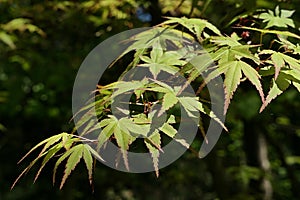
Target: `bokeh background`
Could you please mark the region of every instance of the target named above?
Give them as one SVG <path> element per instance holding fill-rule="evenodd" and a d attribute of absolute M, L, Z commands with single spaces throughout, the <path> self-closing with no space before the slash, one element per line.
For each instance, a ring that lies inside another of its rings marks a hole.
<path fill-rule="evenodd" d="M 228 112 L 226 125 L 231 132 L 223 134 L 214 150 L 205 159 L 199 159 L 189 151 L 173 164 L 161 170 L 160 177 L 156 178 L 155 173 L 135 174 L 119 172 L 97 163 L 95 167 L 94 186 L 90 187 L 84 163 L 80 163 L 78 167 L 71 175 L 63 189 L 59 190 L 59 184 L 52 184 L 53 161 L 46 167 L 37 181 L 33 184 L 36 167 L 24 177 L 20 181 L 12 191 L 10 187 L 20 172 L 29 164 L 30 158 L 17 166 L 18 160 L 31 148 L 40 141 L 52 135 L 72 130 L 71 96 L 73 83 L 78 69 L 85 56 L 99 43 L 109 37 L 122 31 L 139 27 L 148 27 L 162 22 L 165 16 L 182 16 L 204 18 L 216 25 L 224 33 L 229 35 L 236 30 L 232 27 L 246 14 L 250 14 L 258 9 L 273 9 L 278 5 L 284 9 L 295 10 L 293 18 L 297 27 L 299 27 L 300 17 L 299 0 L 293 0 L 132 0 L 80 0 L 76 1 L 0 0 L 0 200 L 55 199 L 71 200 L 76 199 L 105 199 L 109 200 L 160 199 L 208 199 L 263 199 L 268 193 L 272 194 L 272 199 L 300 199 L 300 102 L 299 94 L 295 89 L 290 89 L 272 103 L 263 113 L 259 114 L 260 100 L 253 87 L 244 86 L 238 89 Z M 113 71 L 107 74 L 106 81 L 113 77 Z M 59 177 L 64 172 L 62 168 Z"/>

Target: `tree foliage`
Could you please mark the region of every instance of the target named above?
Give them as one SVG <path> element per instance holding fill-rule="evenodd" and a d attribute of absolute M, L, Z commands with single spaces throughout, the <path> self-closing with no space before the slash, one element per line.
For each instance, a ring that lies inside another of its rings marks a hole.
<path fill-rule="evenodd" d="M 128 52 L 135 51 L 132 61 L 127 67 L 125 71 L 136 68 L 144 68 L 149 70 L 153 77 L 139 81 L 124 81 L 122 75 L 118 81 L 105 85 L 99 85 L 94 93 L 96 101 L 88 104 L 80 110 L 82 116 L 79 122 L 80 126 L 74 128 L 83 130 L 79 136 L 72 134 L 64 133 L 53 136 L 43 141 L 31 149 L 28 154 L 40 147 L 43 147 L 37 158 L 33 160 L 20 176 L 27 172 L 40 158 L 42 162 L 35 179 L 37 179 L 41 171 L 50 159 L 59 154 L 59 158 L 54 166 L 54 182 L 57 168 L 66 159 L 65 171 L 60 186 L 62 188 L 66 180 L 82 158 L 85 163 L 91 181 L 93 169 L 93 155 L 102 160 L 101 155 L 101 148 L 105 148 L 106 141 L 113 141 L 118 145 L 125 166 L 129 171 L 130 167 L 127 156 L 127 152 L 139 136 L 143 136 L 143 141 L 145 146 L 151 154 L 153 161 L 153 167 L 158 177 L 159 161 L 164 143 L 162 138 L 166 136 L 177 141 L 185 147 L 190 148 L 188 143 L 183 139 L 177 138 L 178 113 L 177 106 L 181 105 L 190 118 L 197 118 L 197 114 L 209 116 L 227 131 L 227 129 L 216 114 L 211 111 L 207 103 L 208 99 L 203 100 L 202 97 L 205 92 L 205 85 L 218 76 L 224 77 L 224 91 L 225 95 L 224 114 L 226 114 L 233 97 L 244 82 L 250 82 L 256 89 L 261 100 L 260 113 L 264 110 L 268 104 L 286 91 L 292 84 L 300 93 L 300 69 L 298 36 L 291 31 L 283 30 L 288 27 L 295 28 L 294 22 L 291 18 L 294 11 L 284 10 L 276 7 L 275 11 L 260 11 L 253 16 L 254 23 L 249 26 L 237 26 L 237 30 L 243 30 L 245 35 L 241 37 L 234 32 L 230 35 L 223 34 L 216 26 L 204 19 L 181 17 L 168 17 L 165 21 L 154 28 L 141 33 L 131 38 L 132 44 L 118 59 L 120 60 L 127 56 Z M 1 40 L 12 49 L 16 47 L 9 31 L 25 31 L 36 32 L 42 36 L 44 31 L 31 24 L 29 20 L 19 18 L 11 21 L 1 26 L 5 32 L 0 35 Z M 175 85 L 171 85 L 166 81 L 158 81 L 158 76 L 163 73 L 168 74 L 170 78 L 180 75 L 186 77 L 188 81 L 194 85 L 198 95 L 194 97 L 184 93 L 184 88 Z M 133 94 L 129 103 L 136 106 L 129 109 L 117 108 L 121 117 L 114 116 L 111 110 L 111 106 L 114 101 L 118 101 L 118 96 L 129 92 Z M 213 61 L 197 66 L 191 66 L 190 54 L 201 56 L 203 52 L 192 48 L 193 41 L 200 43 Z M 151 127 L 155 119 L 160 117 L 164 111 L 168 114 L 166 121 L 155 127 Z M 253 34 L 259 34 L 259 42 L 249 40 L 249 31 Z M 98 130 L 98 134 L 95 140 L 88 139 L 87 134 Z M 198 125 L 205 141 L 205 128 L 201 120 Z M 96 107 L 97 121 L 90 114 Z M 123 13 L 111 13 L 115 16 L 122 18 Z M 90 145 L 96 143 L 97 151 L 93 150 Z M 156 105 L 161 105 L 160 109 L 150 109 Z M 117 2 L 108 4 L 114 6 Z M 116 164 L 121 162 L 116 158 Z M 208 75 L 202 77 L 203 72 Z"/>

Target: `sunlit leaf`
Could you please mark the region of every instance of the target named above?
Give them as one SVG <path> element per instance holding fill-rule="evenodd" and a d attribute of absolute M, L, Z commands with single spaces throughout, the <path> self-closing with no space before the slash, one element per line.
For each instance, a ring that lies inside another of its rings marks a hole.
<path fill-rule="evenodd" d="M 117 126 L 117 122 L 112 120 L 111 119 L 111 123 L 109 124 L 104 128 L 103 128 L 98 137 L 97 149 L 99 150 L 102 146 L 112 135 L 116 126 Z"/>
<path fill-rule="evenodd" d="M 163 23 L 164 24 L 172 24 L 176 23 L 180 24 L 185 27 L 191 32 L 193 33 L 198 37 L 200 37 L 203 32 L 205 28 L 209 29 L 213 32 L 218 35 L 221 35 L 220 31 L 214 25 L 203 19 L 195 18 L 188 18 L 184 17 L 180 18 L 172 17 L 167 17 L 168 20 Z"/>
<path fill-rule="evenodd" d="M 22 158 L 19 162 L 19 163 L 35 150 L 43 145 L 45 146 L 43 148 L 37 157 L 25 168 L 15 181 L 12 186 L 12 188 L 13 188 L 20 178 L 26 173 L 34 166 L 37 161 L 44 157 L 41 166 L 38 171 L 35 177 L 35 181 L 38 178 L 41 171 L 51 158 L 56 155 L 61 148 L 64 147 L 64 143 L 67 141 L 63 141 L 63 138 L 68 138 L 68 141 L 69 139 L 71 143 L 78 142 L 79 140 L 78 138 L 74 138 L 73 135 L 72 135 L 65 133 L 60 133 L 62 134 L 55 135 L 42 141 L 35 146 L 24 156 Z"/>
<path fill-rule="evenodd" d="M 174 127 L 167 123 L 164 123 L 162 127 L 159 128 L 159 129 L 171 138 L 174 138 L 175 134 L 176 136 L 177 131 Z"/>
<path fill-rule="evenodd" d="M 217 69 L 210 73 L 208 77 L 205 79 L 206 83 L 223 73 L 225 74 L 224 86 L 225 92 L 225 97 L 224 114 L 225 114 L 227 110 L 230 103 L 230 101 L 233 96 L 233 95 L 241 81 L 243 73 L 249 81 L 255 86 L 259 93 L 263 103 L 264 101 L 264 96 L 262 88 L 260 81 L 260 76 L 257 71 L 250 66 L 250 65 L 243 61 L 237 61 L 239 60 L 235 61 L 231 61 L 221 64 Z"/>
<path fill-rule="evenodd" d="M 285 78 L 282 74 L 279 74 L 278 78 L 275 80 L 276 79 L 272 79 L 272 86 L 267 96 L 265 101 L 262 105 L 260 109 L 260 112 L 262 112 L 269 103 L 274 99 L 285 91 L 289 86 L 290 85 L 290 81 Z"/>
<path fill-rule="evenodd" d="M 166 93 L 163 98 L 162 107 L 165 110 L 167 110 L 175 105 L 178 101 L 178 100 L 175 94 L 171 92 L 167 93 Z"/>
<path fill-rule="evenodd" d="M 275 13 L 269 9 L 268 12 L 263 13 L 258 16 L 261 19 L 263 19 L 263 22 L 267 22 L 266 29 L 270 27 L 276 26 L 277 27 L 282 27 L 286 28 L 289 26 L 294 28 L 295 26 L 293 20 L 288 17 L 291 17 L 294 12 L 295 11 L 283 10 L 279 11 L 279 7 L 278 5 L 275 9 Z M 281 11 L 281 15 L 280 13 Z"/>
<path fill-rule="evenodd" d="M 148 149 L 151 154 L 153 162 L 154 169 L 158 178 L 159 175 L 159 165 L 158 167 L 159 162 L 160 148 L 161 142 L 161 138 L 159 133 L 156 129 L 148 138 L 147 137 L 144 141 Z"/>
<path fill-rule="evenodd" d="M 92 184 L 92 180 L 93 168 L 93 159 L 91 154 L 87 147 L 88 145 L 89 144 L 84 144 L 85 149 L 84 147 L 83 152 L 83 158 L 86 165 L 86 167 L 88 171 L 88 175 L 90 184 Z"/>
<path fill-rule="evenodd" d="M 280 70 L 283 66 L 285 64 L 287 64 L 290 68 L 300 72 L 300 62 L 299 60 L 294 58 L 290 56 L 280 52 L 276 52 L 272 50 L 264 50 L 259 54 L 271 54 L 271 60 L 275 68 L 275 77 L 279 75 L 278 74 Z"/>
<path fill-rule="evenodd" d="M 51 158 L 63 147 L 61 146 L 63 145 L 60 144 L 56 145 L 49 150 L 45 156 L 41 165 L 34 179 L 34 183 L 36 181 L 45 165 L 46 165 Z"/>
<path fill-rule="evenodd" d="M 128 154 L 127 150 L 129 149 L 129 145 L 132 143 L 133 139 L 129 132 L 126 132 L 122 130 L 119 126 L 116 126 L 114 131 L 114 135 L 116 139 L 117 143 L 120 148 L 120 150 L 122 154 L 124 163 L 127 170 L 129 170 L 129 166 L 127 154 Z"/>
<path fill-rule="evenodd" d="M 60 184 L 60 188 L 62 188 L 66 180 L 69 176 L 71 172 L 75 169 L 76 166 L 79 162 L 83 155 L 84 148 L 85 148 L 83 144 L 81 144 L 74 146 L 70 151 L 72 152 L 69 157 L 66 164 L 63 177 Z"/>

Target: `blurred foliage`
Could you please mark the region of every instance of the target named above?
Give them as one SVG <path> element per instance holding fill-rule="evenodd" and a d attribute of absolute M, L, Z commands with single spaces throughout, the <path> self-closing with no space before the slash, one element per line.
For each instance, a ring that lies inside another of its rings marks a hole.
<path fill-rule="evenodd" d="M 85 1 L 44 1 L 26 0 L 22 1 L 0 0 L 0 114 L 0 155 L 2 159 L 0 166 L 0 199 L 155 199 L 262 199 L 262 191 L 256 186 L 261 177 L 266 177 L 272 184 L 273 199 L 300 199 L 299 189 L 300 178 L 299 159 L 300 132 L 299 93 L 295 90 L 289 89 L 270 104 L 262 113 L 258 114 L 260 100 L 252 87 L 247 85 L 237 90 L 228 111 L 226 125 L 231 133 L 224 133 L 214 151 L 207 157 L 199 161 L 190 151 L 170 166 L 161 170 L 160 177 L 156 178 L 154 174 L 128 174 L 116 171 L 99 164 L 95 168 L 94 194 L 87 179 L 87 173 L 82 173 L 85 167 L 82 161 L 62 190 L 51 184 L 52 165 L 56 164 L 50 161 L 50 167 L 46 166 L 38 181 L 33 185 L 34 174 L 30 173 L 11 191 L 8 190 L 24 165 L 16 166 L 17 161 L 39 141 L 59 132 L 71 131 L 73 124 L 68 122 L 72 116 L 71 107 L 71 92 L 76 73 L 85 56 L 99 43 L 109 37 L 124 30 L 145 26 L 155 25 L 163 21 L 163 16 L 179 17 L 183 16 L 207 19 L 228 35 L 235 31 L 241 37 L 244 31 L 233 28 L 238 25 L 252 25 L 251 15 L 258 9 L 269 9 L 273 11 L 278 4 L 281 9 L 296 10 L 293 16 L 295 27 L 299 27 L 300 17 L 297 1 L 289 0 L 255 0 L 251 1 L 235 0 L 163 0 Z M 270 169 L 264 172 L 258 164 L 250 162 L 251 152 L 257 150 L 255 145 L 249 147 L 249 134 L 254 137 L 258 132 L 266 139 Z M 257 32 L 249 30 L 250 38 L 257 39 Z M 200 143 L 196 140 L 192 147 L 198 148 Z M 269 82 L 262 86 L 268 88 Z M 58 169 L 58 175 L 64 173 Z"/>

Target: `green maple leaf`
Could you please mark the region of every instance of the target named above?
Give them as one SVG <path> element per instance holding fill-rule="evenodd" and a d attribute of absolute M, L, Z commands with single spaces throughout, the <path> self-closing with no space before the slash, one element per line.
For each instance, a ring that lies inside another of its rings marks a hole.
<path fill-rule="evenodd" d="M 163 50 L 162 49 L 158 47 L 154 47 L 151 51 L 150 53 L 150 57 L 144 56 L 140 56 L 140 59 L 145 62 L 145 64 L 141 64 L 137 66 L 149 67 L 150 72 L 153 74 L 155 80 L 160 71 L 165 71 L 169 73 L 174 75 L 179 69 L 178 66 L 182 66 L 182 65 L 186 64 L 186 62 L 180 59 L 183 57 L 176 51 L 171 51 L 163 52 Z"/>
<path fill-rule="evenodd" d="M 287 36 L 278 35 L 279 40 L 280 41 L 276 40 L 279 44 L 281 44 L 283 45 L 279 48 L 284 48 L 286 50 L 290 50 L 294 53 L 292 54 L 298 54 L 299 56 L 300 52 L 300 46 L 297 42 L 297 44 L 293 44 L 292 42 L 288 41 Z"/>
<path fill-rule="evenodd" d="M 130 38 L 129 41 L 134 41 L 132 45 L 129 46 L 119 58 L 126 54 L 127 53 L 133 50 L 137 50 L 142 49 L 143 51 L 139 54 L 142 55 L 145 51 L 147 49 L 153 47 L 153 45 L 158 44 L 163 50 L 167 45 L 166 46 L 166 41 L 171 41 L 175 44 L 181 46 L 184 39 L 184 38 L 193 39 L 191 38 L 193 37 L 188 34 L 181 31 L 179 31 L 170 27 L 156 27 L 142 32 Z"/>
<path fill-rule="evenodd" d="M 210 49 L 210 55 L 213 60 L 218 61 L 219 64 L 225 63 L 229 61 L 239 60 L 242 58 L 246 58 L 251 60 L 255 62 L 255 63 L 259 63 L 260 61 L 257 55 L 253 55 L 251 51 L 250 52 L 250 48 L 257 47 L 257 45 L 244 45 L 239 42 L 241 38 L 236 35 L 236 33 L 233 33 L 230 37 L 226 36 L 215 36 L 211 38 L 211 41 L 214 45 L 214 47 Z"/>
<path fill-rule="evenodd" d="M 260 109 L 260 112 L 262 112 L 270 102 L 276 98 L 280 95 L 286 90 L 288 89 L 291 84 L 293 84 L 300 93 L 299 87 L 300 83 L 300 71 L 299 71 L 292 69 L 285 68 L 283 69 L 282 69 L 277 77 L 277 79 L 274 78 L 273 77 L 271 86 L 270 91 L 269 91 L 265 101 L 262 105 Z"/>
<path fill-rule="evenodd" d="M 152 80 L 157 84 L 152 86 L 154 87 L 148 88 L 148 90 L 157 92 L 164 93 L 162 100 L 162 109 L 158 115 L 160 116 L 161 113 L 168 110 L 175 105 L 178 101 L 177 96 L 178 88 L 173 88 L 167 84 L 157 80 Z"/>
<path fill-rule="evenodd" d="M 96 156 L 100 160 L 104 161 L 98 154 L 95 150 L 94 150 L 87 144 L 78 144 L 81 140 L 74 135 L 66 133 L 60 133 L 62 134 L 55 135 L 51 137 L 44 140 L 32 148 L 19 162 L 20 162 L 35 150 L 43 145 L 44 145 L 41 151 L 37 157 L 27 166 L 19 176 L 14 183 L 12 187 L 13 188 L 22 175 L 23 175 L 29 171 L 37 161 L 43 158 L 41 165 L 34 179 L 36 181 L 45 165 L 55 156 L 63 149 L 67 150 L 59 157 L 54 167 L 53 176 L 53 184 L 55 181 L 55 177 L 58 166 L 65 160 L 67 159 L 64 174 L 62 180 L 60 184 L 60 188 L 62 188 L 65 182 L 71 173 L 75 168 L 81 159 L 83 159 L 86 165 L 88 171 L 88 175 L 90 183 L 92 182 L 93 162 L 92 155 Z"/>
<path fill-rule="evenodd" d="M 180 18 L 172 17 L 167 17 L 168 20 L 162 23 L 165 24 L 171 24 L 176 23 L 180 24 L 186 28 L 191 32 L 194 33 L 199 38 L 204 31 L 205 27 L 206 28 L 218 35 L 221 35 L 221 32 L 213 25 L 207 21 L 203 19 L 189 18 L 184 17 Z"/>
<path fill-rule="evenodd" d="M 159 157 L 161 149 L 161 137 L 158 130 L 156 129 L 149 137 L 144 139 L 146 146 L 151 154 L 152 158 L 153 164 L 156 174 L 157 178 L 159 175 L 159 166 L 158 168 L 159 161 Z"/>
<path fill-rule="evenodd" d="M 217 44 L 219 46 L 226 46 L 233 47 L 243 45 L 238 41 L 242 39 L 234 32 L 230 37 L 228 36 L 212 36 L 211 38 L 211 42 Z"/>
<path fill-rule="evenodd" d="M 288 66 L 292 69 L 296 71 L 300 72 L 300 61 L 288 55 L 284 54 L 280 52 L 276 52 L 272 50 L 264 50 L 259 54 L 271 54 L 271 62 L 273 65 L 275 69 L 275 78 L 276 80 L 278 76 L 281 69 L 282 68 L 287 65 Z"/>
<path fill-rule="evenodd" d="M 235 61 L 229 61 L 225 63 L 220 64 L 218 68 L 210 73 L 206 79 L 205 80 L 206 83 L 220 75 L 223 74 L 225 75 L 224 85 L 225 95 L 224 114 L 226 113 L 232 97 L 234 93 L 238 87 L 244 74 L 244 75 L 256 88 L 261 98 L 262 102 L 264 102 L 264 95 L 261 84 L 260 80 L 260 76 L 256 70 L 244 61 L 237 60 Z"/>
<path fill-rule="evenodd" d="M 215 52 L 211 53 L 212 58 L 220 64 L 225 63 L 229 61 L 239 60 L 242 58 L 247 58 L 252 60 L 256 63 L 258 63 L 260 62 L 258 57 L 254 55 L 250 52 L 249 48 L 253 47 L 255 46 L 245 45 L 237 45 L 230 47 L 231 46 L 226 46 L 222 47 Z"/>
<path fill-rule="evenodd" d="M 279 10 L 279 6 L 278 5 L 275 9 L 275 14 L 273 11 L 269 10 L 268 9 L 268 13 L 263 13 L 259 15 L 259 18 L 264 20 L 263 21 L 263 22 L 267 22 L 267 24 L 265 28 L 274 27 L 272 26 L 281 27 L 287 28 L 289 26 L 295 28 L 295 26 L 293 20 L 288 17 L 291 17 L 295 10 Z"/>
<path fill-rule="evenodd" d="M 129 166 L 127 154 L 127 150 L 129 149 L 129 145 L 136 139 L 138 135 L 142 135 L 145 136 L 148 132 L 149 127 L 142 126 L 134 123 L 133 119 L 131 119 L 124 117 L 120 119 L 118 119 L 114 116 L 109 114 L 108 119 L 103 119 L 103 120 L 99 122 L 99 127 L 103 128 L 98 137 L 98 142 L 97 149 L 100 149 L 107 140 L 113 135 L 115 135 L 114 136 L 122 154 L 124 163 L 127 170 L 129 170 Z"/>

